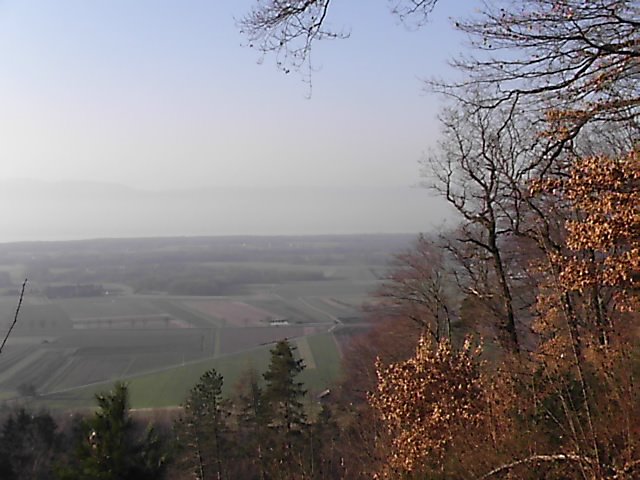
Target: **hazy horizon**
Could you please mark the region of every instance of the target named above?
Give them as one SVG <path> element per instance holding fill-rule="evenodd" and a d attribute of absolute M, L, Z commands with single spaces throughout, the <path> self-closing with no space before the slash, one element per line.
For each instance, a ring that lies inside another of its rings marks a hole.
<path fill-rule="evenodd" d="M 431 231 L 443 225 L 450 217 L 450 211 L 442 200 L 433 198 L 426 189 L 414 187 L 224 187 L 154 190 L 137 189 L 121 185 L 95 182 L 44 182 L 23 179 L 19 181 L 0 181 L 0 212 L 4 227 L 0 236 L 0 242 L 74 240 L 98 238 L 243 235 L 314 235 L 384 233 L 415 233 Z"/>

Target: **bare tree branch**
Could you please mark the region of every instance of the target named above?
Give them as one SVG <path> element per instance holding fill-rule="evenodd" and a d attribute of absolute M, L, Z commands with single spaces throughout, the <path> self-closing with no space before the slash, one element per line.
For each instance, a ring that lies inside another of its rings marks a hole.
<path fill-rule="evenodd" d="M 0 346 L 0 353 L 1 353 L 13 329 L 17 323 L 19 314 L 23 300 L 25 290 L 27 283 L 26 277 L 21 288 L 19 299 L 15 312 L 12 324 L 10 326 Z"/>
<path fill-rule="evenodd" d="M 392 14 L 396 15 L 402 22 L 402 23 L 408 27 L 418 28 L 427 23 L 429 15 L 431 14 L 439 0 L 389 0 Z"/>
<path fill-rule="evenodd" d="M 263 55 L 270 54 L 275 55 L 277 66 L 286 73 L 295 70 L 307 69 L 307 75 L 310 75 L 312 67 L 310 58 L 314 42 L 326 39 L 345 38 L 349 36 L 349 32 L 332 30 L 325 25 L 330 3 L 330 0 L 257 0 L 256 4 L 248 14 L 237 22 L 241 33 L 247 37 L 249 47 L 258 49 Z"/>
<path fill-rule="evenodd" d="M 321 40 L 332 39 L 345 39 L 351 34 L 345 30 L 335 30 L 327 25 L 330 0 L 256 0 L 255 5 L 246 16 L 236 21 L 241 33 L 247 37 L 249 47 L 256 48 L 264 55 L 271 54 L 275 55 L 277 67 L 288 74 L 291 70 L 304 71 L 308 81 L 312 71 L 311 55 L 314 43 Z M 439 0 L 388 0 L 393 14 L 398 16 L 404 25 L 419 27 L 425 24 L 429 15 Z"/>
<path fill-rule="evenodd" d="M 640 17 L 640 3 L 635 0 L 595 0 L 586 2 L 581 0 L 487 0 L 479 16 L 455 22 L 456 27 L 469 37 L 474 54 L 453 59 L 452 65 L 464 74 L 464 80 L 456 82 L 434 80 L 427 82 L 430 88 L 481 108 L 495 108 L 503 104 L 518 106 L 514 113 L 525 110 L 533 112 L 549 121 L 548 130 L 561 139 L 575 136 L 588 122 L 618 122 L 633 125 L 637 134 L 640 130 L 637 119 L 640 114 L 640 32 L 636 19 Z M 474 88 L 480 88 L 486 93 L 480 98 L 471 98 L 465 93 Z"/>

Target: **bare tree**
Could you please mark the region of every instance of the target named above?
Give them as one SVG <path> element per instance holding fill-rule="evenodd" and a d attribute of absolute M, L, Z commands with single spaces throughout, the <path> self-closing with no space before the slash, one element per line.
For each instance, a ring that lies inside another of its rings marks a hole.
<path fill-rule="evenodd" d="M 456 109 L 450 109 L 442 115 L 443 135 L 438 150 L 425 160 L 426 186 L 433 189 L 445 198 L 460 215 L 462 223 L 456 234 L 456 241 L 448 243 L 448 248 L 459 263 L 458 276 L 463 289 L 489 305 L 494 310 L 501 330 L 506 333 L 505 346 L 511 352 L 521 351 L 522 341 L 518 338 L 517 315 L 513 292 L 515 278 L 509 259 L 505 255 L 505 245 L 508 240 L 526 229 L 525 210 L 527 206 L 524 193 L 538 157 L 532 154 L 532 143 L 503 109 L 479 110 L 463 104 Z"/>
<path fill-rule="evenodd" d="M 451 287 L 455 282 L 451 277 L 446 267 L 443 252 L 439 245 L 421 235 L 417 240 L 412 248 L 396 256 L 391 272 L 377 294 L 383 301 L 389 316 L 398 316 L 410 319 L 421 327 L 423 331 L 437 342 L 446 339 L 451 340 L 451 332 L 452 324 L 456 319 L 457 314 Z"/>

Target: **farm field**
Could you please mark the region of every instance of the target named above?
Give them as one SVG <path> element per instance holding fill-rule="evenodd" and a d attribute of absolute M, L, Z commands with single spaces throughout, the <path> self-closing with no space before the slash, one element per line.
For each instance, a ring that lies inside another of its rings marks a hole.
<path fill-rule="evenodd" d="M 271 312 L 255 307 L 243 302 L 224 300 L 193 300 L 183 302 L 186 306 L 199 312 L 207 316 L 217 319 L 223 324 L 235 327 L 262 326 L 266 325 L 273 321 L 277 321 L 280 317 L 276 316 Z"/>
<path fill-rule="evenodd" d="M 93 397 L 80 396 L 74 400 L 75 391 L 88 385 L 109 384 L 118 379 L 135 379 L 144 374 L 158 375 L 162 378 L 174 377 L 179 380 L 177 385 L 163 381 L 158 384 L 167 386 L 149 395 L 164 406 L 181 402 L 180 395 L 184 394 L 201 373 L 198 366 L 216 365 L 218 360 L 235 374 L 237 365 L 243 365 L 253 358 L 257 368 L 268 360 L 268 346 L 284 338 L 291 340 L 328 331 L 334 325 L 328 319 L 320 323 L 314 313 L 296 319 L 296 324 L 272 326 L 267 323 L 243 327 L 237 321 L 228 326 L 221 324 L 219 310 L 225 308 L 233 312 L 238 305 L 243 305 L 242 310 L 262 312 L 258 307 L 245 308 L 243 302 L 220 300 L 191 300 L 186 305 L 181 298 L 149 299 L 148 298 L 112 298 L 109 303 L 100 303 L 96 311 L 100 316 L 84 318 L 78 314 L 84 308 L 88 314 L 94 314 L 89 305 L 81 305 L 77 299 L 52 301 L 50 306 L 61 328 L 51 329 L 46 304 L 39 305 L 34 310 L 27 301 L 24 308 L 27 325 L 16 329 L 0 359 L 0 393 L 16 396 L 24 386 L 30 386 L 45 400 L 49 398 L 57 405 L 64 405 L 60 398 L 68 400 L 69 406 L 85 401 L 90 404 Z M 215 301 L 216 315 L 206 316 L 201 307 L 198 315 L 191 313 L 194 301 L 208 306 Z M 149 402 L 142 393 L 132 397 L 133 402 L 148 406 Z M 159 323 L 150 320 L 154 314 L 167 319 Z M 141 392 L 142 388 L 132 387 L 144 380 L 134 380 L 131 387 Z M 181 369 L 191 372 L 200 371 L 193 375 L 185 375 Z M 92 328 L 85 328 L 88 322 L 92 323 Z M 311 357 L 314 368 L 319 368 Z M 8 312 L 3 311 L 6 320 Z"/>
<path fill-rule="evenodd" d="M 249 367 L 264 372 L 269 361 L 269 350 L 278 340 L 289 339 L 307 366 L 301 378 L 312 395 L 330 386 L 340 375 L 340 351 L 333 333 L 364 324 L 360 306 L 378 285 L 386 267 L 378 245 L 368 255 L 377 259 L 361 258 L 358 244 L 349 255 L 338 238 L 315 250 L 304 256 L 287 254 L 287 248 L 299 249 L 300 239 L 272 252 L 260 241 L 247 255 L 245 251 L 230 255 L 228 244 L 224 252 L 235 260 L 193 262 L 203 256 L 204 240 L 197 241 L 197 250 L 176 240 L 156 250 L 142 248 L 125 262 L 117 249 L 111 262 L 108 254 L 96 262 L 93 243 L 81 245 L 92 254 L 62 254 L 66 244 L 52 244 L 36 270 L 47 275 L 33 275 L 32 251 L 16 255 L 14 265 L 0 247 L 0 268 L 14 283 L 0 298 L 0 331 L 7 331 L 15 312 L 20 274 L 31 275 L 17 324 L 0 357 L 0 401 L 34 401 L 46 407 L 61 409 L 92 406 L 94 393 L 107 389 L 118 379 L 130 383 L 133 408 L 178 406 L 203 372 L 215 366 L 224 376 L 227 393 Z M 157 283 L 154 276 L 142 281 L 137 271 L 162 271 L 167 283 Z M 206 291 L 204 283 L 223 290 L 217 295 L 195 293 Z M 84 284 L 91 285 L 83 291 L 102 291 L 102 295 L 81 297 L 80 293 Z M 186 289 L 185 285 L 194 290 L 188 294 L 175 294 L 170 291 Z M 176 271 L 175 289 L 166 277 Z M 193 272 L 196 283 L 184 272 Z M 71 298 L 57 296 L 71 291 Z M 351 237 L 345 244 L 358 243 Z"/>
<path fill-rule="evenodd" d="M 269 347 L 265 346 L 226 356 L 196 361 L 151 373 L 131 376 L 126 379 L 130 389 L 132 408 L 157 408 L 173 406 L 180 404 L 201 375 L 209 369 L 214 368 L 222 374 L 225 380 L 224 393 L 230 394 L 249 369 L 255 369 L 259 374 L 265 371 L 269 361 Z M 302 352 L 298 341 L 294 342 L 298 353 L 307 365 L 313 364 L 313 368 L 307 367 L 300 377 L 308 390 L 310 398 L 314 398 L 320 392 L 331 385 L 340 376 L 338 347 L 331 334 L 320 334 L 304 338 L 308 343 L 308 350 Z M 53 408 L 77 408 L 90 406 L 96 393 L 110 388 L 113 382 L 100 382 L 89 385 L 47 394 L 38 399 L 37 403 Z"/>
<path fill-rule="evenodd" d="M 27 323 L 16 329 L 0 359 L 0 391 L 6 392 L 17 391 L 21 385 L 31 385 L 42 395 L 98 382 L 113 381 L 189 363 L 237 354 L 272 344 L 281 339 L 294 339 L 327 331 L 334 324 L 326 318 L 324 322 L 318 321 L 314 311 L 305 317 L 301 315 L 295 319 L 295 324 L 271 326 L 265 318 L 281 318 L 277 315 L 261 318 L 263 322 L 254 321 L 250 326 L 243 326 L 243 316 L 235 322 L 222 318 L 219 312 L 268 312 L 243 302 L 215 299 L 185 300 L 181 298 L 159 298 L 125 297 L 112 299 L 108 302 L 98 302 L 97 317 L 84 318 L 78 313 L 94 314 L 90 307 L 91 300 L 51 300 L 50 309 L 55 315 L 57 329 L 52 328 L 46 304 L 38 304 L 35 309 L 27 300 L 23 312 Z M 198 314 L 193 313 L 194 303 L 201 307 L 215 305 L 216 309 L 208 315 L 200 307 Z M 6 324 L 11 315 L 5 310 L 2 314 Z M 165 318 L 158 323 L 153 318 Z"/>

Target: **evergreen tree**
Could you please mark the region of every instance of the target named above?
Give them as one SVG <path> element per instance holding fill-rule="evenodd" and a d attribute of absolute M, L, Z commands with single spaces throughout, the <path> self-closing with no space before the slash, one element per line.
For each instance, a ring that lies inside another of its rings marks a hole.
<path fill-rule="evenodd" d="M 237 478 L 258 478 L 262 480 L 268 477 L 266 460 L 267 456 L 270 432 L 268 415 L 264 393 L 261 387 L 259 373 L 252 368 L 245 372 L 238 382 L 235 388 L 234 409 L 237 427 L 236 436 L 237 441 L 235 455 L 237 461 L 234 461 L 234 471 Z"/>
<path fill-rule="evenodd" d="M 177 424 L 178 441 L 182 449 L 187 449 L 187 461 L 194 474 L 196 479 L 201 480 L 213 478 L 220 480 L 229 477 L 227 462 L 229 451 L 228 429 L 225 418 L 229 415 L 228 404 L 222 397 L 223 377 L 214 368 L 204 373 L 197 384 L 191 390 L 184 406 L 184 415 Z"/>
<path fill-rule="evenodd" d="M 300 465 L 303 435 L 307 422 L 302 400 L 306 394 L 303 384 L 295 379 L 305 368 L 303 361 L 294 357 L 294 349 L 288 341 L 282 339 L 271 351 L 270 368 L 262 375 L 266 383 L 264 394 L 268 416 L 272 442 L 271 447 L 272 461 L 276 468 L 277 476 L 285 476 L 293 477 L 295 468 Z"/>
<path fill-rule="evenodd" d="M 57 432 L 57 425 L 51 416 L 47 413 L 32 414 L 21 407 L 17 412 L 11 413 L 2 426 L 2 431 L 0 435 L 0 477 L 4 480 L 48 480 L 54 478 L 51 472 L 54 456 L 59 452 L 60 436 Z"/>
<path fill-rule="evenodd" d="M 62 467 L 57 474 L 63 480 L 151 480 L 162 478 L 166 460 L 162 443 L 152 428 L 148 428 L 141 440 L 136 438 L 135 425 L 129 416 L 128 391 L 126 384 L 117 382 L 111 392 L 96 395 L 99 408 L 94 416 L 84 421 L 79 431 L 81 437 L 76 440 L 76 449 L 67 466 Z"/>

